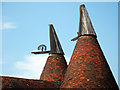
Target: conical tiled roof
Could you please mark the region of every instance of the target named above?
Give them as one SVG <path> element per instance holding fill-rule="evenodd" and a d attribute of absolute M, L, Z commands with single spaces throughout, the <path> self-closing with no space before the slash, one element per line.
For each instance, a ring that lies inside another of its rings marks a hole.
<path fill-rule="evenodd" d="M 65 75 L 63 82 L 61 86 L 61 88 L 95 88 L 114 88 L 114 90 L 118 90 L 118 87 L 113 76 L 108 64 L 105 58 L 97 40 L 95 36 L 96 36 L 95 32 L 94 32 L 92 27 L 90 26 L 88 30 L 88 25 L 91 25 L 90 20 L 83 24 L 85 25 L 81 24 L 80 25 L 80 35 L 77 42 L 74 50 L 69 64 L 66 72 Z M 87 18 L 89 19 L 87 12 L 84 5 L 81 6 L 81 12 L 84 14 L 80 17 L 81 19 L 80 23 L 83 23 L 83 20 L 87 20 Z M 90 32 L 91 31 L 93 32 Z M 89 33 L 86 33 L 87 32 Z"/>
<path fill-rule="evenodd" d="M 59 82 L 63 81 L 63 79 L 67 66 L 66 60 L 65 59 L 63 55 L 64 55 L 64 53 L 61 46 L 56 33 L 53 27 L 54 26 L 50 24 L 49 26 L 50 30 L 50 44 L 51 48 L 50 53 L 51 54 L 48 58 L 42 73 L 40 79 L 41 80 L 50 81 L 54 81 Z"/>
<path fill-rule="evenodd" d="M 57 55 L 50 55 L 47 60 L 45 66 L 41 75 L 40 80 L 49 81 L 51 81 L 62 82 L 64 77 L 65 72 L 67 68 L 67 64 L 65 59 L 63 55 L 59 55 L 55 54 Z"/>

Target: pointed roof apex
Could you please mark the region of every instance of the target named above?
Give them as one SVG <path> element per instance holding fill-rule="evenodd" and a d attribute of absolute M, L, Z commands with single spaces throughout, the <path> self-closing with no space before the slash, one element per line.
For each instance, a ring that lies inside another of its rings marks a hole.
<path fill-rule="evenodd" d="M 80 16 L 79 29 L 79 35 L 95 35 L 96 36 L 95 32 L 90 19 L 87 11 L 84 4 L 83 4 L 81 5 L 80 6 Z"/>
<path fill-rule="evenodd" d="M 86 5 L 82 4 L 79 6 L 82 7 L 82 6 L 85 7 L 85 6 Z"/>
<path fill-rule="evenodd" d="M 50 47 L 51 49 L 50 54 L 59 54 L 64 55 L 64 53 L 62 49 L 61 45 L 58 38 L 54 28 L 52 24 L 49 24 L 50 36 Z"/>
<path fill-rule="evenodd" d="M 76 38 L 72 39 L 72 41 L 76 40 L 81 36 L 90 36 L 88 35 L 93 36 L 97 37 L 96 36 L 96 34 L 93 27 L 90 19 L 87 11 L 84 4 L 81 4 L 80 7 L 80 16 L 79 25 L 79 29 L 78 36 Z"/>
<path fill-rule="evenodd" d="M 30 53 L 37 54 L 42 54 L 46 53 L 53 54 L 57 54 L 64 55 L 64 53 L 62 49 L 61 45 L 59 41 L 56 33 L 54 28 L 52 24 L 49 24 L 50 40 L 50 50 L 48 51 L 46 51 L 46 46 L 43 44 L 38 47 L 38 51 L 32 52 Z M 41 49 L 41 50 L 40 51 L 40 49 Z"/>

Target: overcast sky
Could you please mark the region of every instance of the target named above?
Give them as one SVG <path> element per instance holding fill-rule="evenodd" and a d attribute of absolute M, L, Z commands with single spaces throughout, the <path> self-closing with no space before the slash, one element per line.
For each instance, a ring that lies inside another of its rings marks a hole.
<path fill-rule="evenodd" d="M 61 2 L 55 3 L 51 2 L 51 3 L 34 2 L 12 3 L 14 2 L 4 3 L 6 2 L 2 3 L 2 64 L 2 75 L 7 76 L 19 77 L 24 78 L 35 79 L 39 79 L 45 63 L 47 59 L 48 55 L 49 54 L 41 55 L 33 55 L 32 56 L 31 51 L 37 50 L 37 48 L 40 44 L 44 44 L 47 46 L 47 50 L 50 50 L 49 31 L 49 24 L 53 24 L 65 54 L 65 58 L 66 58 L 68 65 L 74 48 L 76 43 L 76 41 L 72 42 L 70 40 L 77 36 L 79 20 L 79 8 L 80 4 L 83 4 L 83 2 L 69 3 L 64 3 L 66 2 L 60 3 Z M 97 35 L 97 38 L 105 56 L 108 63 L 117 82 L 118 82 L 118 29 L 118 9 L 117 2 L 105 3 L 106 2 L 101 3 L 97 3 L 87 2 L 89 3 L 84 3 L 85 5 L 91 20 L 94 28 Z"/>

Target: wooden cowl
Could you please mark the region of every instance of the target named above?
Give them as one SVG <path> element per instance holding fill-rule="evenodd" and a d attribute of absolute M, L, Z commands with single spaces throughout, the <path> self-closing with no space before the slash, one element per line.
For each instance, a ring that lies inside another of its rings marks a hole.
<path fill-rule="evenodd" d="M 63 82 L 61 86 L 61 88 L 114 88 L 114 90 L 118 90 L 118 87 L 114 78 L 107 62 L 99 45 L 97 39 L 93 36 L 80 36 L 77 42 L 74 50 L 69 64 L 66 72 L 65 75 Z"/>
<path fill-rule="evenodd" d="M 65 59 L 63 55 L 55 54 L 53 54 L 49 56 L 45 65 L 43 71 L 41 75 L 40 80 L 48 81 L 52 81 L 61 82 L 63 81 L 64 75 L 66 71 L 67 67 L 67 64 Z"/>

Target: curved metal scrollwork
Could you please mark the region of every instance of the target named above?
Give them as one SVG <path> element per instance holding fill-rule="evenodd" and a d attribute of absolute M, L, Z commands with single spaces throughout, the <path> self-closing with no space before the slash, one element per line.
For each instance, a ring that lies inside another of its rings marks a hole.
<path fill-rule="evenodd" d="M 45 52 L 47 48 L 46 45 L 43 44 L 38 46 L 38 50 L 41 50 L 43 52 L 44 50 Z"/>

